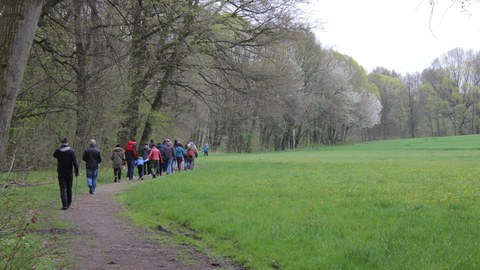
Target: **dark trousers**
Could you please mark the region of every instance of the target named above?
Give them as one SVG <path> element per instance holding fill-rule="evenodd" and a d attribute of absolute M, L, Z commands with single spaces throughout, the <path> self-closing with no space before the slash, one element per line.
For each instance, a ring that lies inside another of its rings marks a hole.
<path fill-rule="evenodd" d="M 166 171 L 166 163 L 161 163 L 159 160 L 158 166 L 156 167 L 156 171 L 155 169 L 157 175 L 161 175 L 163 174 L 161 173 Z M 152 169 L 155 168 L 155 166 L 154 168 L 152 164 Z"/>
<path fill-rule="evenodd" d="M 183 161 L 183 157 L 178 157 L 176 158 L 177 162 L 177 170 L 180 171 L 181 169 L 181 165 Z"/>
<path fill-rule="evenodd" d="M 144 174 L 144 168 L 147 166 L 141 165 L 137 165 L 138 172 L 139 176 L 139 178 L 143 178 Z"/>
<path fill-rule="evenodd" d="M 69 175 L 58 175 L 58 179 L 60 188 L 60 195 L 63 207 L 67 207 L 71 205 L 72 201 L 72 195 L 73 175 L 71 174 Z"/>
<path fill-rule="evenodd" d="M 143 175 L 148 175 L 152 173 L 151 166 L 150 167 L 150 162 L 147 162 L 145 166 L 144 164 L 143 173 Z"/>
<path fill-rule="evenodd" d="M 127 160 L 127 177 L 130 179 L 128 180 L 132 180 L 134 175 L 135 160 Z"/>
<path fill-rule="evenodd" d="M 160 163 L 161 170 L 162 172 L 166 172 L 167 168 L 167 165 L 166 158 L 165 158 L 163 163 Z"/>
<path fill-rule="evenodd" d="M 114 168 L 114 178 L 115 176 L 117 180 L 120 180 L 121 179 L 121 175 L 122 169 L 120 168 L 116 169 L 118 168 Z"/>

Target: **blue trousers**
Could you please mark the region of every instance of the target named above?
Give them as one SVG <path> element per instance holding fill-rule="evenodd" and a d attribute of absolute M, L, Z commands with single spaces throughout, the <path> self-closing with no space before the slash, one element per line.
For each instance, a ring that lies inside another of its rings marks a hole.
<path fill-rule="evenodd" d="M 95 191 L 97 184 L 98 173 L 98 169 L 92 170 L 91 169 L 87 169 L 86 172 L 87 180 L 87 184 L 90 189 L 91 187 L 92 192 L 96 192 Z"/>

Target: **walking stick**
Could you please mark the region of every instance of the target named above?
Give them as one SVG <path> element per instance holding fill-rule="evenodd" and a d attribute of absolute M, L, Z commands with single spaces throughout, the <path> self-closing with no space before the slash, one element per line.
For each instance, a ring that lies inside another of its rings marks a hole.
<path fill-rule="evenodd" d="M 77 197 L 77 190 L 78 176 L 76 176 L 75 187 L 74 194 L 75 192 L 74 197 L 74 201 L 76 201 Z"/>

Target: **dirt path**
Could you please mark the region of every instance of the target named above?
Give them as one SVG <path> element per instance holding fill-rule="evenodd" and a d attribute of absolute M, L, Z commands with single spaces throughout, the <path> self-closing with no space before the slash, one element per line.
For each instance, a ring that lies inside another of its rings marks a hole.
<path fill-rule="evenodd" d="M 195 251 L 192 247 L 172 245 L 160 243 L 148 238 L 152 233 L 144 229 L 133 226 L 129 220 L 118 215 L 119 211 L 123 209 L 121 204 L 113 196 L 128 185 L 135 184 L 124 180 L 120 183 L 112 183 L 99 186 L 95 195 L 78 191 L 77 199 L 69 209 L 59 214 L 64 220 L 74 225 L 79 233 L 73 239 L 71 244 L 72 256 L 75 261 L 74 269 L 89 269 L 93 270 L 112 269 L 127 269 L 131 270 L 158 269 L 245 269 L 220 258 L 213 258 Z"/>

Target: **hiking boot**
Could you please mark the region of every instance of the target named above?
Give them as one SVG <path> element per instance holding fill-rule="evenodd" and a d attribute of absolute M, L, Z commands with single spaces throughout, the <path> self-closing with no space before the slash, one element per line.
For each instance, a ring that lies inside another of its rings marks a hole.
<path fill-rule="evenodd" d="M 68 206 L 64 206 L 60 209 L 63 210 L 67 210 L 68 208 Z"/>
<path fill-rule="evenodd" d="M 90 185 L 89 189 L 89 193 L 92 194 L 93 194 L 92 187 Z"/>

